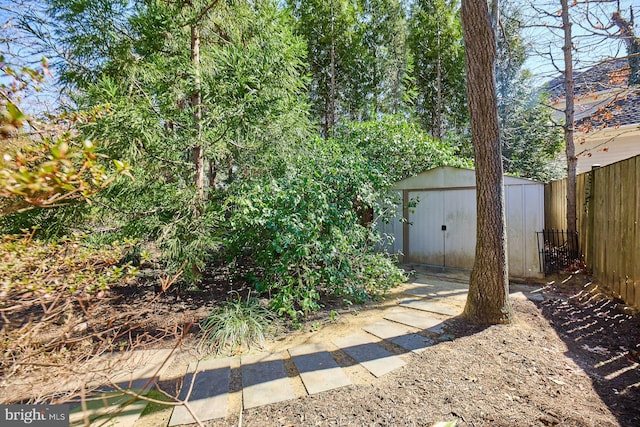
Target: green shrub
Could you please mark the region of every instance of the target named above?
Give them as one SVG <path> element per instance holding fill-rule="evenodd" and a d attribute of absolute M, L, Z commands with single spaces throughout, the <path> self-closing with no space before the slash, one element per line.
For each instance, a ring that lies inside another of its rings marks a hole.
<path fill-rule="evenodd" d="M 91 294 L 127 283 L 134 283 L 137 272 L 137 268 L 127 265 L 120 265 L 120 260 L 132 246 L 133 242 L 117 242 L 99 249 L 86 247 L 78 238 L 64 238 L 54 242 L 45 242 L 31 239 L 31 235 L 2 235 L 0 246 L 0 287 L 2 297 L 0 302 L 13 301 L 20 295 L 29 293 L 58 295 L 77 293 Z"/>
<path fill-rule="evenodd" d="M 260 179 L 238 185 L 234 190 L 235 196 L 230 199 L 230 231 L 225 246 L 230 255 L 241 260 L 244 266 L 249 268 L 249 278 L 257 292 L 269 296 L 271 308 L 280 316 L 287 316 L 294 319 L 320 308 L 321 295 L 337 295 L 353 302 L 361 302 L 383 293 L 391 286 L 403 281 L 401 271 L 383 254 L 375 253 L 374 247 L 379 238 L 372 227 L 362 224 L 356 207 L 375 205 L 377 193 L 368 178 L 371 173 L 368 162 L 357 152 L 344 152 L 338 147 L 328 144 L 316 148 L 315 156 L 299 165 L 294 165 L 281 177 Z"/>
<path fill-rule="evenodd" d="M 300 157 L 274 162 L 273 170 L 284 172 L 237 182 L 231 187 L 227 204 L 229 227 L 223 247 L 229 256 L 244 268 L 243 273 L 258 293 L 269 297 L 271 309 L 280 316 L 287 316 L 294 319 L 318 309 L 322 295 L 338 296 L 349 302 L 361 303 L 384 294 L 391 287 L 405 280 L 405 276 L 386 254 L 375 252 L 376 245 L 381 239 L 373 225 L 366 222 L 364 212 L 394 212 L 389 207 L 393 202 L 385 191 L 397 180 L 442 164 L 465 166 L 470 165 L 469 161 L 455 157 L 453 149 L 442 143 L 433 140 L 417 127 L 400 117 L 391 116 L 378 120 L 361 123 L 346 123 L 337 128 L 335 136 L 327 140 L 315 139 L 298 148 Z"/>

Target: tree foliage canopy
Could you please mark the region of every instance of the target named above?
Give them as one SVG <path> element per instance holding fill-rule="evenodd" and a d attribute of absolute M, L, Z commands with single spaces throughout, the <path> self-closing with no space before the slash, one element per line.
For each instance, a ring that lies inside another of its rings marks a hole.
<path fill-rule="evenodd" d="M 0 185 L 3 233 L 40 226 L 37 236 L 55 238 L 83 230 L 89 243 L 97 245 L 135 238 L 137 251 L 151 247 L 170 274 L 182 271 L 185 283 L 197 284 L 213 263 L 224 264 L 230 275 L 251 284 L 256 292 L 270 297 L 271 309 L 294 319 L 319 307 L 321 295 L 335 295 L 352 302 L 376 296 L 404 277 L 388 256 L 376 250 L 381 237 L 375 226 L 395 202 L 386 191 L 394 182 L 438 165 L 467 166 L 469 123 L 464 88 L 463 44 L 457 1 L 415 2 L 410 11 L 401 0 L 318 1 L 232 0 L 49 0 L 36 17 L 20 16 L 20 28 L 50 47 L 64 93 L 70 99 L 56 116 L 27 117 L 7 85 L 3 89 L 1 132 L 15 145 L 3 155 Z M 522 65 L 524 52 L 517 35 L 502 47 L 499 66 L 505 163 L 510 172 L 543 179 L 544 161 L 556 154 L 551 132 L 539 133 L 548 125 L 547 112 L 537 106 Z M 33 134 L 44 123 L 60 130 L 43 136 Z M 16 87 L 40 75 L 11 76 Z M 24 211 L 24 203 L 37 208 Z"/>

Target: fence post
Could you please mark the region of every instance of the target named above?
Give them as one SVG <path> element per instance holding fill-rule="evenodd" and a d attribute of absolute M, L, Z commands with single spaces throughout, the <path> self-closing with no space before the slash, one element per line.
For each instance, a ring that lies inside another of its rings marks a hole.
<path fill-rule="evenodd" d="M 593 265 L 595 246 L 593 242 L 594 237 L 595 215 L 595 205 L 596 171 L 600 168 L 600 164 L 593 164 L 590 173 L 589 199 L 587 216 L 588 226 L 586 235 L 584 239 L 586 246 L 584 252 L 586 255 L 586 266 L 589 271 L 593 272 Z"/>

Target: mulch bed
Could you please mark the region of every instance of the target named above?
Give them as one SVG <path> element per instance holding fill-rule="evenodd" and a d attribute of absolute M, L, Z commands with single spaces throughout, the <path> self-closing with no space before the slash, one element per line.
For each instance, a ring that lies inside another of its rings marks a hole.
<path fill-rule="evenodd" d="M 476 327 L 459 318 L 451 320 L 446 332 L 449 339 L 430 348 L 418 356 L 412 355 L 407 366 L 377 380 L 371 385 L 355 385 L 295 400 L 244 411 L 241 420 L 243 426 L 390 425 L 428 426 L 440 421 L 457 420 L 457 426 L 640 426 L 640 370 L 637 356 L 640 349 L 640 318 L 631 314 L 624 305 L 601 295 L 563 289 L 560 293 L 549 292 L 544 302 L 514 301 L 517 324 L 506 326 Z M 206 423 L 210 426 L 239 425 L 238 416 Z"/>
<path fill-rule="evenodd" d="M 577 281 L 575 287 L 566 282 L 559 288 L 546 287 L 547 300 L 540 302 L 514 300 L 513 305 L 517 320 L 516 324 L 481 327 L 471 325 L 460 317 L 449 320 L 443 340 L 420 354 L 408 356 L 407 366 L 366 384 L 359 384 L 315 395 L 244 411 L 241 420 L 236 416 L 204 423 L 209 426 L 243 425 L 248 426 L 402 425 L 428 426 L 440 421 L 457 420 L 458 426 L 640 426 L 640 317 L 619 301 L 582 287 L 583 281 Z M 194 325 L 214 306 L 230 296 L 226 284 L 211 279 L 208 288 L 190 291 L 171 292 L 157 300 L 153 287 L 123 290 L 111 308 L 141 314 L 137 319 L 143 332 L 150 333 L 160 325 L 169 328 L 168 323 L 175 322 L 177 330 Z M 107 316 L 107 312 L 95 319 L 89 319 L 89 324 Z M 322 312 L 313 316 L 316 320 L 324 316 Z"/>

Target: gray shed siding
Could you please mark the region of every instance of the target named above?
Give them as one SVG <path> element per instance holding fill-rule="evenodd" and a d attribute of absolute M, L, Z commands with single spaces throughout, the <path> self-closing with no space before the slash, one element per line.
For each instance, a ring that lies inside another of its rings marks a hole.
<path fill-rule="evenodd" d="M 393 242 L 387 246 L 387 250 L 400 256 L 402 261 L 459 268 L 472 268 L 475 257 L 476 229 L 476 204 L 475 171 L 450 167 L 439 167 L 396 183 L 392 189 L 405 204 L 410 200 L 417 200 L 416 208 L 409 209 L 398 208 L 394 219 L 387 224 L 379 224 L 379 230 L 393 237 Z M 512 278 L 541 278 L 538 254 L 536 231 L 542 230 L 544 223 L 544 184 L 533 181 L 505 176 L 505 196 L 509 273 Z M 407 219 L 405 223 L 401 221 L 403 217 Z"/>

